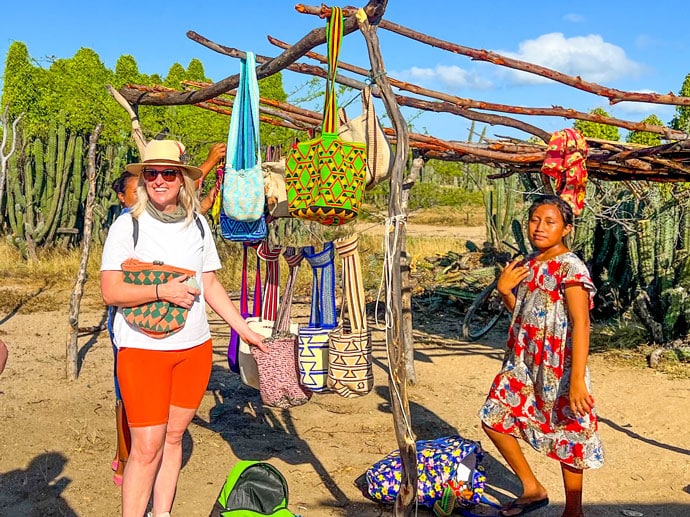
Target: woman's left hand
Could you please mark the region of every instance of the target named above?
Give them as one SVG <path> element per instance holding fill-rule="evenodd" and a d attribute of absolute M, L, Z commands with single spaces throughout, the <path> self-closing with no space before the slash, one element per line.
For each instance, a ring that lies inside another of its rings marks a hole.
<path fill-rule="evenodd" d="M 587 389 L 584 381 L 571 382 L 569 393 L 570 407 L 574 414 L 580 417 L 584 416 L 590 413 L 595 404 L 594 399 Z"/>

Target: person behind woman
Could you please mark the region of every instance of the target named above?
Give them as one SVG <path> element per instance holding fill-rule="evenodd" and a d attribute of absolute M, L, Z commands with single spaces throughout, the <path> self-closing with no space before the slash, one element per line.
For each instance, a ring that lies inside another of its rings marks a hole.
<path fill-rule="evenodd" d="M 131 452 L 125 468 L 122 489 L 122 517 L 142 517 L 153 493 L 153 516 L 168 515 L 172 507 L 182 459 L 182 437 L 198 408 L 210 377 L 212 361 L 212 346 L 205 308 L 206 303 L 248 343 L 266 352 L 261 336 L 250 329 L 214 274 L 221 266 L 211 232 L 204 218 L 196 215 L 199 204 L 194 181 L 202 175 L 201 169 L 183 164 L 184 145 L 173 140 L 153 140 L 146 147 L 142 163 L 128 164 L 125 170 L 139 177 L 136 202 L 129 213 L 124 214 L 111 225 L 104 247 L 101 268 L 101 287 L 104 303 L 118 307 L 113 326 L 118 355 L 117 375 L 131 433 Z M 121 307 L 131 307 L 162 300 L 190 310 L 185 325 L 178 332 L 163 338 L 151 337 L 126 321 Z M 158 261 L 197 272 L 189 280 L 184 275 L 158 285 L 136 285 L 125 282 L 121 264 L 130 257 L 149 262 Z M 133 219 L 139 222 L 136 248 L 133 237 Z M 203 226 L 203 236 L 195 219 Z"/>
<path fill-rule="evenodd" d="M 573 213 L 570 205 L 556 196 L 545 196 L 535 201 L 529 210 L 528 238 L 537 251 L 522 260 L 518 258 L 506 266 L 499 277 L 497 288 L 507 308 L 513 312 L 503 365 L 493 382 L 486 401 L 480 412 L 482 427 L 522 483 L 522 495 L 503 507 L 500 514 L 506 516 L 521 515 L 545 506 L 549 503 L 547 491 L 531 470 L 516 438 L 521 438 L 539 452 L 560 462 L 565 490 L 564 517 L 578 517 L 583 515 L 582 502 L 583 469 L 601 467 L 604 459 L 602 446 L 596 430 L 598 426 L 587 366 L 590 325 L 589 315 L 595 290 L 585 264 L 567 248 L 564 239 L 573 229 Z"/>
<path fill-rule="evenodd" d="M 112 325 L 117 306 L 110 306 L 108 313 L 108 330 L 113 347 L 114 357 L 114 385 L 116 401 L 116 449 L 115 456 L 112 462 L 113 476 L 113 482 L 120 487 L 122 483 L 124 470 L 129 453 L 131 439 L 126 414 L 122 400 L 116 373 L 117 369 L 117 350 Z M 112 183 L 112 188 L 115 192 L 122 208 L 121 214 L 129 211 L 136 201 L 137 197 L 138 176 L 125 171 Z"/>

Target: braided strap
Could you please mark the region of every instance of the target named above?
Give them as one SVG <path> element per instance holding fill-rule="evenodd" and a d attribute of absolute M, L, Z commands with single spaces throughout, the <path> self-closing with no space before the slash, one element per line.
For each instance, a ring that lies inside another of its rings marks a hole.
<path fill-rule="evenodd" d="M 312 245 L 305 247 L 301 250 L 305 258 L 312 268 L 313 277 L 312 282 L 312 294 L 309 327 L 333 328 L 336 324 L 335 282 L 334 247 L 332 241 L 324 244 L 323 250 L 317 253 Z M 319 271 L 321 272 L 319 281 Z"/>
<path fill-rule="evenodd" d="M 358 250 L 358 235 L 352 236 L 335 242 L 335 248 L 342 262 L 343 290 L 348 315 L 352 332 L 367 331 L 365 298 L 362 277 L 360 258 Z"/>
<path fill-rule="evenodd" d="M 273 246 L 266 241 L 262 241 L 257 248 L 257 254 L 266 264 L 266 272 L 264 290 L 264 296 L 262 308 L 262 319 L 275 321 L 278 309 L 280 273 L 279 261 L 282 249 L 281 246 Z"/>
<path fill-rule="evenodd" d="M 287 247 L 284 253 L 284 256 L 289 266 L 289 271 L 284 293 L 278 309 L 272 333 L 272 337 L 276 337 L 281 334 L 289 333 L 290 323 L 291 306 L 293 298 L 294 288 L 299 268 L 303 258 L 303 254 L 292 247 Z"/>

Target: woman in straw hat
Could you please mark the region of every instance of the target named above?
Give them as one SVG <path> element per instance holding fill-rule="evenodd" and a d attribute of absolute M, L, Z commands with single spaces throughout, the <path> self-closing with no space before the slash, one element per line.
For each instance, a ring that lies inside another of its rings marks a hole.
<path fill-rule="evenodd" d="M 103 252 L 101 268 L 101 289 L 105 304 L 119 307 L 113 322 L 114 339 L 118 350 L 117 375 L 130 426 L 131 450 L 124 474 L 122 489 L 122 517 L 142 517 L 153 492 L 153 517 L 170 515 L 182 459 L 182 437 L 198 408 L 210 377 L 212 361 L 212 346 L 205 308 L 206 303 L 248 343 L 265 351 L 261 336 L 250 329 L 214 273 L 221 265 L 210 230 L 204 218 L 197 215 L 199 205 L 194 182 L 201 177 L 203 171 L 184 162 L 184 145 L 173 140 L 153 140 L 146 146 L 142 163 L 127 164 L 126 171 L 138 176 L 137 199 L 130 212 L 119 217 L 110 228 Z M 125 319 L 122 309 L 158 301 L 165 301 L 188 310 L 186 322 L 180 330 L 165 337 L 153 337 Z M 125 282 L 121 264 L 132 257 L 150 263 L 154 261 L 196 272 L 193 276 L 182 275 L 157 285 L 139 285 Z"/>

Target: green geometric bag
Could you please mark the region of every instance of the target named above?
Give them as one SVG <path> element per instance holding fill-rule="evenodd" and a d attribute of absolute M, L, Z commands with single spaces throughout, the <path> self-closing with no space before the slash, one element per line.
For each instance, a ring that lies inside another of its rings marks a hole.
<path fill-rule="evenodd" d="M 366 164 L 367 156 L 365 143 L 343 141 L 338 135 L 337 104 L 335 88 L 335 80 L 343 32 L 342 8 L 332 7 L 327 29 L 328 59 L 328 76 L 327 80 L 322 131 L 320 136 L 294 145 L 286 158 L 285 179 L 289 212 L 291 216 L 318 222 L 325 225 L 341 225 L 357 217 L 362 200 L 366 181 Z"/>
<path fill-rule="evenodd" d="M 284 478 L 277 468 L 268 463 L 249 460 L 245 460 L 237 463 L 230 472 L 213 507 L 209 517 L 256 517 L 263 516 L 286 517 L 294 517 L 293 513 L 288 510 L 288 487 Z"/>
<path fill-rule="evenodd" d="M 122 307 L 123 315 L 129 323 L 136 326 L 144 333 L 155 338 L 164 338 L 180 330 L 186 322 L 188 309 L 184 308 L 163 300 L 159 300 L 132 307 Z M 185 275 L 193 279 L 196 272 L 156 262 L 152 263 L 131 258 L 123 262 L 121 267 L 124 274 L 124 282 L 139 285 L 154 285 L 168 282 L 170 279 Z"/>

